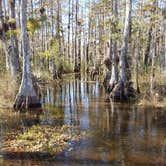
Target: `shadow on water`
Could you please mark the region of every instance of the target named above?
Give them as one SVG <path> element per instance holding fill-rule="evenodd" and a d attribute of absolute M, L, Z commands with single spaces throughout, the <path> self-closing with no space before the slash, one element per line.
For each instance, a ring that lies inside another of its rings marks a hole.
<path fill-rule="evenodd" d="M 58 86 L 56 85 L 52 86 L 46 85 L 43 89 L 43 97 L 42 99 L 44 107 L 43 112 L 36 114 L 20 114 L 9 111 L 0 111 L 0 123 L 1 131 L 0 135 L 1 139 L 0 147 L 3 147 L 3 140 L 13 131 L 24 131 L 33 125 L 41 125 L 45 124 L 54 126 L 66 124 L 79 126 L 80 131 L 83 131 L 87 133 L 79 142 L 66 149 L 65 151 L 58 155 L 50 157 L 47 153 L 35 153 L 25 152 L 10 154 L 6 153 L 0 154 L 0 164 L 5 165 L 11 165 L 12 162 L 14 166 L 29 165 L 95 165 L 134 166 L 166 166 L 166 110 L 148 109 L 139 108 L 133 105 L 127 104 L 114 104 L 113 102 L 107 103 L 104 102 L 104 91 L 101 84 L 97 81 L 93 82 L 86 78 L 81 78 L 78 76 L 76 77 L 64 78 L 63 83 Z"/>

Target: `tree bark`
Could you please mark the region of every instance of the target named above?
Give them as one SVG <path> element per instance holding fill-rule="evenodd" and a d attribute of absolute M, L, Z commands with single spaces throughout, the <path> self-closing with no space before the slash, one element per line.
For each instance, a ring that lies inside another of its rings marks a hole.
<path fill-rule="evenodd" d="M 147 70 L 149 58 L 149 55 L 151 43 L 152 37 L 152 25 L 149 29 L 148 34 L 147 46 L 145 51 L 144 62 L 144 66 L 146 72 Z"/>
<path fill-rule="evenodd" d="M 150 94 L 153 99 L 154 93 L 154 84 L 155 70 L 155 63 L 156 49 L 156 27 L 155 29 L 154 35 L 153 46 L 152 61 L 151 69 L 151 73 L 150 86 Z"/>
<path fill-rule="evenodd" d="M 16 79 L 19 74 L 20 74 L 20 69 L 19 56 L 18 45 L 16 36 L 12 31 L 16 29 L 16 25 L 15 10 L 15 0 L 10 1 L 10 18 L 12 19 L 14 19 L 9 22 L 8 22 L 4 19 L 2 7 L 2 0 L 0 2 L 0 18 L 2 26 L 2 36 L 1 37 L 5 54 L 6 56 L 6 67 L 7 71 L 9 71 L 13 79 Z M 10 37 L 8 38 L 6 34 L 6 32 L 9 30 L 11 30 Z M 9 28 L 7 29 L 6 29 L 3 27 L 5 25 Z"/>
<path fill-rule="evenodd" d="M 135 56 L 135 75 L 136 87 L 137 93 L 140 93 L 139 83 L 138 79 L 139 80 L 138 76 L 139 72 L 139 66 L 138 62 L 139 64 L 140 50 L 140 44 L 139 37 L 140 33 L 138 31 L 137 39 L 137 43 L 136 41 L 137 45 L 137 48 L 134 49 L 136 49 Z"/>
<path fill-rule="evenodd" d="M 166 23 L 165 24 L 165 31 L 164 29 L 165 33 L 164 31 L 165 36 L 164 34 L 165 38 L 165 42 L 164 40 L 165 43 L 164 54 L 164 61 L 165 59 L 164 65 L 164 69 L 166 73 Z M 166 20 L 164 21 L 166 22 Z"/>
<path fill-rule="evenodd" d="M 147 71 L 149 59 L 150 49 L 152 37 L 153 28 L 151 24 L 148 32 L 148 34 L 147 47 L 146 47 L 144 59 L 144 66 L 146 73 Z M 154 6 L 151 10 L 152 15 L 155 11 L 156 10 Z M 155 6 L 157 1 L 155 0 L 153 0 L 153 1 L 152 5 Z M 152 23 L 152 18 L 151 16 L 150 23 Z"/>
<path fill-rule="evenodd" d="M 10 37 L 10 45 L 8 49 L 9 53 L 9 58 L 11 73 L 12 77 L 15 78 L 20 74 L 21 69 L 20 67 L 19 56 L 18 43 L 16 35 L 12 32 L 11 32 Z M 14 22 L 9 23 L 10 30 L 12 31 L 16 29 L 16 25 L 15 9 L 15 0 L 10 0 L 10 14 L 11 20 L 12 18 Z"/>
<path fill-rule="evenodd" d="M 131 17 L 131 2 L 132 4 L 131 0 L 126 0 L 126 18 L 125 22 L 124 35 L 122 43 L 122 45 L 120 59 L 120 81 L 124 82 L 125 84 L 126 80 L 126 69 L 127 63 L 126 65 L 127 58 L 128 42 L 130 29 Z"/>
<path fill-rule="evenodd" d="M 55 59 L 51 54 L 51 57 L 49 57 L 49 70 L 51 73 L 53 81 L 54 80 L 58 78 L 57 75 L 56 67 L 55 63 Z M 53 8 L 53 4 L 54 6 L 53 1 L 54 0 L 50 0 L 51 7 L 50 7 L 51 21 L 51 37 L 53 41 L 54 37 L 54 22 L 53 15 L 54 15 Z"/>
<path fill-rule="evenodd" d="M 37 97 L 35 90 L 33 86 L 31 75 L 30 58 L 30 50 L 28 36 L 26 24 L 27 22 L 27 18 L 26 14 L 27 10 L 27 0 L 21 0 L 21 34 L 22 40 L 23 58 L 23 68 L 22 81 L 20 86 L 19 91 L 16 97 L 14 104 L 14 109 L 19 110 L 32 108 L 37 107 L 41 107 L 41 103 L 40 103 L 38 98 Z"/>
<path fill-rule="evenodd" d="M 71 18 L 71 0 L 69 0 L 69 7 L 68 20 L 68 41 L 67 48 L 68 56 L 69 64 L 71 59 L 70 54 L 70 30 L 71 24 L 70 26 Z"/>
<path fill-rule="evenodd" d="M 135 91 L 132 86 L 132 81 L 131 83 L 129 79 L 128 81 L 128 76 L 129 72 L 128 68 L 129 68 L 127 60 L 127 56 L 128 44 L 130 29 L 131 19 L 132 1 L 133 0 L 126 0 L 126 13 L 125 24 L 123 37 L 122 44 L 120 59 L 120 67 L 119 78 L 118 82 L 115 86 L 113 90 L 112 90 L 110 95 L 111 97 L 114 101 L 118 101 L 122 102 L 124 101 L 128 101 L 130 98 L 135 96 Z"/>
<path fill-rule="evenodd" d="M 109 83 L 110 88 L 113 89 L 116 84 L 117 84 L 118 80 L 118 69 L 117 58 L 118 60 L 117 53 L 117 42 L 115 39 L 113 42 L 113 52 L 109 52 L 112 53 L 112 57 L 110 54 L 110 56 L 112 60 L 112 66 L 111 75 L 111 79 Z M 116 0 L 112 1 L 113 3 L 113 14 L 115 18 L 116 20 L 117 18 L 117 13 L 118 15 L 117 10 L 117 1 Z M 114 25 L 113 31 L 114 35 L 116 32 L 116 28 Z M 111 47 L 112 47 L 111 43 L 110 46 Z"/>
<path fill-rule="evenodd" d="M 77 42 L 78 38 L 78 23 L 77 25 L 78 21 L 78 0 L 76 0 L 75 11 L 76 9 L 75 14 L 75 52 L 74 56 L 75 54 L 74 61 L 75 59 L 74 63 L 75 61 L 74 66 L 74 70 L 75 72 L 79 72 L 78 65 L 78 53 L 77 48 L 78 50 L 77 46 L 78 48 L 78 40 Z"/>
<path fill-rule="evenodd" d="M 164 73 L 166 73 L 166 13 L 164 16 L 163 14 L 163 27 L 164 41 L 164 54 L 163 52 L 164 59 L 163 57 L 164 61 Z M 163 10 L 165 10 L 165 14 L 166 12 L 166 8 Z"/>
<path fill-rule="evenodd" d="M 10 70 L 9 59 L 8 51 L 7 50 L 8 46 L 7 39 L 5 33 L 5 29 L 4 31 L 3 25 L 5 25 L 4 16 L 3 15 L 2 4 L 2 0 L 0 0 L 0 18 L 2 26 L 2 33 L 1 37 L 4 50 L 6 58 L 6 70 L 9 71 Z"/>

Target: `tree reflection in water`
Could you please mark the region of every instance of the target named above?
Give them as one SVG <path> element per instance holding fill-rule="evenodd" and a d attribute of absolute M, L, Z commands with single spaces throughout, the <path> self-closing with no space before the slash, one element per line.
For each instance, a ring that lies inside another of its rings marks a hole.
<path fill-rule="evenodd" d="M 53 164 L 62 165 L 112 165 L 116 166 L 123 165 L 136 165 L 143 166 L 152 165 L 150 166 L 159 165 L 166 165 L 166 159 L 165 155 L 166 147 L 166 131 L 166 115 L 164 110 L 139 108 L 131 104 L 120 104 L 111 102 L 109 103 L 104 103 L 104 92 L 98 81 L 94 82 L 90 82 L 89 80 L 82 77 L 80 82 L 80 76 L 74 78 L 64 79 L 62 84 L 58 86 L 51 86 L 47 85 L 43 90 L 43 99 L 45 107 L 44 112 L 38 115 L 26 117 L 27 116 L 11 113 L 10 117 L 5 112 L 1 111 L 2 116 L 0 116 L 1 134 L 1 139 L 7 133 L 14 130 L 18 130 L 20 126 L 24 128 L 33 124 L 39 124 L 60 125 L 67 124 L 79 126 L 80 131 L 86 131 L 87 135 L 84 136 L 79 143 L 72 146 L 72 148 L 66 150 L 55 159 L 48 162 L 44 158 L 39 161 L 35 161 L 30 158 L 26 158 L 27 163 L 31 165 L 55 165 Z M 24 165 L 23 159 L 13 158 L 12 161 L 19 161 L 16 165 Z M 4 159 L 2 163 L 10 164 L 10 159 Z"/>

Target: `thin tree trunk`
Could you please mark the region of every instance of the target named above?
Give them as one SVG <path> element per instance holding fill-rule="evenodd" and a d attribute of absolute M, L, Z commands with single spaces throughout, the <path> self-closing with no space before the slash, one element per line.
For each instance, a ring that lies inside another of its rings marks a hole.
<path fill-rule="evenodd" d="M 0 19 L 2 26 L 3 24 L 2 29 L 2 37 L 1 37 L 4 50 L 6 58 L 6 70 L 9 71 L 10 71 L 9 58 L 8 51 L 7 50 L 8 46 L 7 39 L 5 33 L 5 29 L 3 27 L 5 24 L 3 13 L 2 6 L 2 0 L 0 0 Z"/>
<path fill-rule="evenodd" d="M 154 84 L 155 70 L 155 63 L 156 49 L 156 27 L 155 30 L 154 35 L 153 46 L 152 59 L 151 72 L 150 87 L 150 92 L 152 99 L 154 95 Z"/>
<path fill-rule="evenodd" d="M 76 0 L 76 4 L 75 8 L 76 6 L 75 19 L 75 58 L 74 56 L 75 62 L 74 67 L 74 71 L 77 72 L 78 58 L 78 56 L 77 51 L 78 53 L 77 48 L 77 37 L 78 31 L 77 33 L 78 29 L 77 31 L 78 27 L 77 29 L 78 17 L 78 0 Z"/>
<path fill-rule="evenodd" d="M 89 0 L 89 9 L 88 24 L 88 34 L 86 48 L 86 71 L 90 70 L 89 69 L 89 58 L 90 60 L 89 55 L 89 51 L 90 53 L 89 49 L 90 50 L 91 34 L 91 32 L 90 34 L 92 26 L 91 25 L 91 20 L 92 22 L 90 14 L 91 6 L 91 0 Z"/>
<path fill-rule="evenodd" d="M 150 49 L 152 37 L 152 25 L 149 29 L 148 34 L 147 46 L 145 51 L 144 62 L 145 71 L 147 71 L 148 64 L 149 58 Z"/>
<path fill-rule="evenodd" d="M 164 55 L 163 53 L 164 59 L 163 57 L 164 61 L 164 71 L 166 74 L 166 13 L 164 17 L 163 16 L 163 20 L 164 24 L 163 22 L 164 28 L 164 33 L 163 31 L 164 37 Z M 165 8 L 165 10 L 166 10 L 166 9 Z"/>
<path fill-rule="evenodd" d="M 165 29 L 165 47 L 164 51 L 165 59 L 164 57 L 165 63 L 164 61 L 165 64 L 165 68 L 164 69 L 166 72 L 166 27 Z"/>
<path fill-rule="evenodd" d="M 62 56 L 62 52 L 61 43 L 62 45 L 61 41 L 61 37 L 60 33 L 61 29 L 61 22 L 60 15 L 61 5 L 60 0 L 57 0 L 57 27 L 56 25 L 57 29 L 56 30 L 58 42 L 58 55 L 59 57 Z"/>
<path fill-rule="evenodd" d="M 10 64 L 11 74 L 13 78 L 17 78 L 17 77 L 20 73 L 21 70 L 19 60 L 19 56 L 18 43 L 17 38 L 15 34 L 11 33 L 10 36 L 10 45 L 8 49 L 9 55 L 9 60 Z M 11 19 L 15 20 L 15 22 L 11 22 L 10 25 L 10 30 L 12 31 L 16 29 L 16 24 L 15 9 L 15 0 L 10 0 L 10 15 Z"/>
<path fill-rule="evenodd" d="M 75 58 L 74 53 L 75 52 L 74 49 L 75 49 L 74 44 L 74 20 L 73 22 L 74 18 L 74 0 L 72 0 L 72 19 L 71 17 L 72 21 L 72 37 L 71 35 L 72 39 L 72 48 L 71 52 L 72 56 L 72 62 L 73 66 L 75 63 L 74 56 Z"/>
<path fill-rule="evenodd" d="M 81 24 L 80 22 L 79 28 L 79 32 L 78 45 L 78 71 L 80 71 L 81 67 Z"/>
<path fill-rule="evenodd" d="M 136 87 L 137 93 L 140 93 L 139 83 L 138 79 L 139 69 L 138 65 L 139 61 L 140 49 L 140 43 L 139 42 L 141 41 L 138 40 L 139 38 L 139 34 L 141 33 L 138 33 L 137 38 L 137 45 L 135 56 L 135 75 Z"/>
<path fill-rule="evenodd" d="M 57 73 L 56 68 L 54 60 L 55 62 L 55 60 L 52 54 L 51 57 L 49 59 L 49 69 L 51 73 L 52 77 L 53 80 L 57 79 Z M 54 12 L 53 7 L 53 0 L 50 0 L 51 8 L 50 7 L 51 21 L 51 36 L 52 40 L 53 40 L 54 36 L 54 21 L 53 17 L 54 13 L 53 10 Z M 51 41 L 53 42 L 55 41 L 53 41 Z"/>
<path fill-rule="evenodd" d="M 70 24 L 71 10 L 71 0 L 69 0 L 69 8 L 68 21 L 68 46 L 67 44 L 68 48 L 68 56 L 69 64 L 71 59 L 70 54 Z"/>
<path fill-rule="evenodd" d="M 144 66 L 146 73 L 147 71 L 149 59 L 150 50 L 152 37 L 152 34 L 153 28 L 151 24 L 148 32 L 148 34 L 147 47 L 146 47 L 144 59 Z M 156 10 L 155 7 L 151 9 L 151 13 L 152 15 L 155 11 Z M 156 0 L 153 0 L 153 1 L 152 5 L 155 6 L 156 4 Z M 151 15 L 150 23 L 152 23 L 152 17 Z"/>

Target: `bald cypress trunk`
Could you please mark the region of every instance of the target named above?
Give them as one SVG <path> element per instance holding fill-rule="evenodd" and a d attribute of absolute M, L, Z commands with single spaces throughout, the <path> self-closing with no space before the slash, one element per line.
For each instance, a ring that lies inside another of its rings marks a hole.
<path fill-rule="evenodd" d="M 124 82 L 125 84 L 126 80 L 127 77 L 126 76 L 127 72 L 126 74 L 127 58 L 128 42 L 129 38 L 130 26 L 131 20 L 130 22 L 131 18 L 131 2 L 132 4 L 131 0 L 126 0 L 126 14 L 125 23 L 124 34 L 122 42 L 122 45 L 120 59 L 120 81 Z"/>
<path fill-rule="evenodd" d="M 117 42 L 115 39 L 113 42 L 112 40 L 113 47 L 113 51 L 110 51 L 111 54 L 112 52 L 111 60 L 112 58 L 112 66 L 111 75 L 111 79 L 109 83 L 110 88 L 113 89 L 116 84 L 117 84 L 118 80 L 118 70 L 117 57 L 118 59 L 117 55 L 118 57 L 117 52 Z M 117 13 L 118 15 L 117 10 L 117 2 L 118 1 L 114 0 L 112 5 L 113 5 L 113 14 L 117 20 Z M 114 35 L 116 32 L 116 28 L 114 25 L 113 31 Z M 111 47 L 112 47 L 111 43 L 110 46 Z"/>
<path fill-rule="evenodd" d="M 122 42 L 121 53 L 120 58 L 120 62 L 119 66 L 120 68 L 119 75 L 119 79 L 117 84 L 116 84 L 111 92 L 111 97 L 112 97 L 114 101 L 126 101 L 128 100 L 135 95 L 135 91 L 132 86 L 132 84 L 129 79 L 128 75 L 130 71 L 127 69 L 129 69 L 127 56 L 128 48 L 129 35 L 130 31 L 131 17 L 132 4 L 132 0 L 126 0 L 126 13 L 125 24 L 123 37 Z"/>
<path fill-rule="evenodd" d="M 19 90 L 18 95 L 17 95 L 15 100 L 14 107 L 16 109 L 27 109 L 35 107 L 41 107 L 41 105 L 38 99 L 34 89 L 31 77 L 31 73 L 30 58 L 30 50 L 28 37 L 26 24 L 27 22 L 27 18 L 26 14 L 27 10 L 27 0 L 21 0 L 21 36 L 22 40 L 23 58 L 23 68 L 22 81 Z"/>

